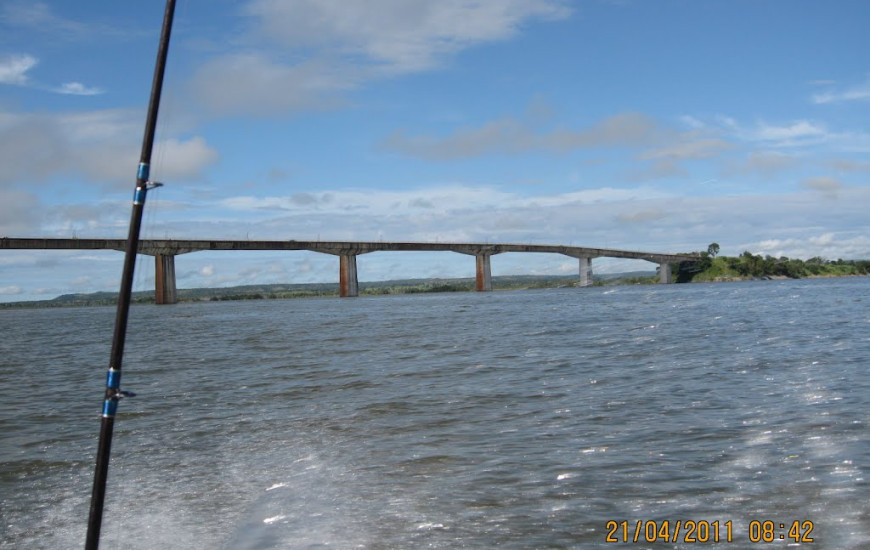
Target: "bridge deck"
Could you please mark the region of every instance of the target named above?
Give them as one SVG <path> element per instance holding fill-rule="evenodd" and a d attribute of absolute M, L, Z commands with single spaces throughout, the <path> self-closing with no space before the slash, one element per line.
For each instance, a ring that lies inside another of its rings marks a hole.
<path fill-rule="evenodd" d="M 157 304 L 171 304 L 177 301 L 174 260 L 176 255 L 200 251 L 258 250 L 262 251 L 303 250 L 336 255 L 340 258 L 339 266 L 340 296 L 358 296 L 356 257 L 360 254 L 382 251 L 449 251 L 476 256 L 476 289 L 482 291 L 491 290 L 491 270 L 490 257 L 495 254 L 513 252 L 558 253 L 579 259 L 580 275 L 580 287 L 592 284 L 590 258 L 604 257 L 638 259 L 658 263 L 662 283 L 672 282 L 670 264 L 697 260 L 700 256 L 692 254 L 675 254 L 555 245 L 467 243 L 358 242 L 348 241 L 311 241 L 165 240 L 140 240 L 138 252 L 155 256 L 155 300 Z M 33 249 L 84 250 L 107 249 L 125 251 L 126 239 L 82 239 L 14 238 L 0 238 L 0 249 Z"/>
<path fill-rule="evenodd" d="M 592 258 L 603 257 L 637 259 L 658 263 L 675 263 L 698 260 L 699 256 L 695 254 L 678 254 L 558 245 L 523 244 L 451 243 L 397 242 L 264 240 L 140 240 L 138 252 L 150 255 L 175 255 L 199 251 L 216 250 L 260 250 L 264 251 L 305 250 L 337 255 L 351 255 L 382 251 L 449 251 L 473 255 L 491 255 L 509 252 L 557 253 L 577 258 Z M 126 239 L 69 239 L 47 238 L 5 238 L 0 238 L 0 249 L 55 249 L 64 250 L 87 249 L 106 249 L 124 251 Z"/>

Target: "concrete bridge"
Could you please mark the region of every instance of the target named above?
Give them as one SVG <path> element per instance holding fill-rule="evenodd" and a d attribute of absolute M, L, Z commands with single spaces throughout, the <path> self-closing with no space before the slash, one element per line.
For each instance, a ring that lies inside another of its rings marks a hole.
<path fill-rule="evenodd" d="M 340 297 L 358 296 L 357 255 L 380 251 L 447 251 L 476 256 L 476 290 L 488 291 L 492 290 L 490 259 L 492 255 L 508 252 L 529 252 L 562 254 L 579 260 L 580 287 L 592 285 L 591 259 L 601 257 L 639 259 L 659 264 L 660 283 L 672 283 L 671 265 L 689 261 L 697 261 L 699 256 L 692 254 L 675 254 L 557 245 L 507 244 L 372 242 L 331 241 L 169 240 L 139 240 L 138 253 L 155 256 L 155 300 L 157 304 L 172 304 L 177 302 L 177 291 L 175 275 L 175 256 L 192 252 L 214 250 L 247 250 L 278 251 L 306 250 L 339 256 Z M 125 251 L 126 239 L 85 239 L 11 238 L 0 238 L 0 249 L 37 249 L 82 250 L 106 249 Z"/>

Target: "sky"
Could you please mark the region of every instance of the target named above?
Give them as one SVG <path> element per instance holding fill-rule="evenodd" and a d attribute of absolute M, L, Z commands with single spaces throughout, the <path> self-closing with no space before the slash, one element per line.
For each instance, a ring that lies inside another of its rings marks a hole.
<path fill-rule="evenodd" d="M 861 0 L 203 0 L 178 0 L 151 172 L 165 186 L 148 193 L 142 239 L 336 240 L 561 244 L 671 253 L 704 250 L 715 241 L 724 255 L 757 254 L 795 258 L 870 259 L 870 2 Z M 164 5 L 161 1 L 135 2 L 0 0 L 0 237 L 126 238 Z M 111 251 L 28 251 L 0 250 L 0 301 L 47 299 L 65 293 L 117 291 L 124 254 Z M 178 288 L 338 281 L 338 258 L 311 252 L 196 253 L 176 257 Z M 433 277 L 473 277 L 474 258 L 453 253 L 379 252 L 358 257 L 359 281 Z M 492 274 L 577 274 L 577 259 L 556 255 L 504 254 L 492 257 Z M 649 262 L 597 259 L 592 266 L 597 273 L 655 269 Z M 153 259 L 140 259 L 135 290 L 153 289 Z"/>

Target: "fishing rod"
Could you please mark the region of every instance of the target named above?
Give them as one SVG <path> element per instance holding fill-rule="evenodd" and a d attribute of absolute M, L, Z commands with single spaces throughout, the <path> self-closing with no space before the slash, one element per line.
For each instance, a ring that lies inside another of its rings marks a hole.
<path fill-rule="evenodd" d="M 161 35 L 153 78 L 134 196 L 128 237 L 126 242 L 125 257 L 120 287 L 102 414 L 85 549 L 94 550 L 98 548 L 102 521 L 114 423 L 119 400 L 134 394 L 120 390 L 121 370 L 141 224 L 147 191 L 161 185 L 150 180 L 150 166 L 160 99 L 171 31 L 175 8 L 175 0 L 167 0 L 165 10 Z"/>

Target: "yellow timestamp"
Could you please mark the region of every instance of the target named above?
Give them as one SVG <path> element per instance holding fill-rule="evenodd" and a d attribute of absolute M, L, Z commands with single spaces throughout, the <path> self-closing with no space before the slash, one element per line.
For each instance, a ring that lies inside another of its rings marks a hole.
<path fill-rule="evenodd" d="M 671 521 L 667 520 L 657 521 L 649 520 L 645 521 L 641 520 L 632 523 L 627 521 L 620 522 L 611 520 L 606 522 L 605 528 L 607 532 L 605 542 L 610 543 L 669 542 L 702 543 L 733 542 L 732 532 L 733 522 L 683 520 Z"/>
<path fill-rule="evenodd" d="M 770 520 L 754 520 L 749 523 L 748 532 L 750 542 L 773 542 L 777 540 L 784 540 L 788 539 L 797 542 L 814 542 L 812 535 L 814 528 L 814 523 L 810 520 L 786 522 L 777 522 Z"/>
<path fill-rule="evenodd" d="M 738 539 L 742 540 L 742 536 L 735 535 L 734 522 L 730 520 L 724 522 L 701 520 L 638 520 L 633 522 L 609 520 L 605 525 L 605 543 L 653 543 L 657 542 L 686 543 L 730 543 Z M 809 520 L 796 520 L 789 522 L 778 522 L 771 520 L 754 520 L 749 522 L 746 532 L 749 541 L 753 543 L 764 543 L 787 539 L 796 542 L 813 542 L 812 533 L 815 525 Z"/>

